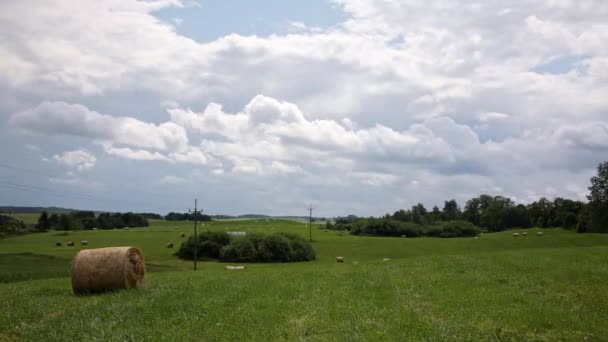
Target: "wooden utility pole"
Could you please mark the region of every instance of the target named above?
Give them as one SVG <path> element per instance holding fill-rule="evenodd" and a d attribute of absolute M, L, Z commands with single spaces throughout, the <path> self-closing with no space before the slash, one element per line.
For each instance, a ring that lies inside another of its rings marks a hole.
<path fill-rule="evenodd" d="M 314 209 L 311 204 L 308 208 L 309 212 L 309 241 L 312 242 L 312 210 Z"/>
<path fill-rule="evenodd" d="M 195 199 L 195 204 L 193 213 L 194 217 L 194 262 L 193 267 L 195 272 L 197 269 L 197 257 L 198 243 L 197 238 L 198 240 L 197 233 L 197 216 L 198 218 L 197 212 L 198 214 L 197 205 L 197 199 Z M 192 209 L 188 211 L 192 212 Z"/>

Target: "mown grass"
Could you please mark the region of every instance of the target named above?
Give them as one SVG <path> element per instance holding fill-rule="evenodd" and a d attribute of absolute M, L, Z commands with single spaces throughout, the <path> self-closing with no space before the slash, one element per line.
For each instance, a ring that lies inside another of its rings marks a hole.
<path fill-rule="evenodd" d="M 341 236 L 336 232 L 313 229 L 317 258 L 315 262 L 288 264 L 250 264 L 245 271 L 225 271 L 222 263 L 201 262 L 197 273 L 191 271 L 191 263 L 172 257 L 173 250 L 165 248 L 167 242 L 180 243 L 179 233 L 191 231 L 191 222 L 170 223 L 156 220 L 150 228 L 110 231 L 70 232 L 67 237 L 55 233 L 36 234 L 0 240 L 0 313 L 0 340 L 206 340 L 319 340 L 426 340 L 441 341 L 476 340 L 507 341 L 608 340 L 608 292 L 608 235 L 579 235 L 565 230 L 545 230 L 545 236 L 537 237 L 532 229 L 527 237 L 512 238 L 511 232 L 486 234 L 477 239 L 392 238 Z M 69 261 L 79 247 L 54 247 L 54 241 L 87 239 L 90 247 L 133 245 L 143 248 L 149 271 L 144 289 L 81 297 L 73 296 L 70 288 Z M 296 222 L 263 220 L 216 221 L 201 228 L 215 230 L 275 232 L 289 231 L 308 236 L 307 226 Z M 339 264 L 334 261 L 336 255 L 345 256 L 346 263 Z"/>

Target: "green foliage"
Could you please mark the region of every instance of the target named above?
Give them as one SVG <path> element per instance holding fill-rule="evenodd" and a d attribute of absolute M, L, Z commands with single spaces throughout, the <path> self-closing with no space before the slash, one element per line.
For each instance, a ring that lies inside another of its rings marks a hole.
<path fill-rule="evenodd" d="M 606 233 L 608 233 L 608 162 L 605 162 L 598 165 L 597 171 L 597 175 L 591 178 L 591 186 L 589 187 L 590 193 L 588 196 L 589 202 L 589 218 L 588 231 Z"/>
<path fill-rule="evenodd" d="M 9 216 L 0 215 L 0 238 L 8 237 L 8 236 L 24 234 L 29 232 L 27 227 L 23 221 L 17 220 Z"/>
<path fill-rule="evenodd" d="M 401 237 L 399 236 L 414 237 L 422 237 L 420 236 L 447 238 L 476 236 L 480 234 L 481 230 L 469 222 L 463 221 L 445 221 L 434 224 L 423 225 L 410 222 L 403 222 L 392 219 L 382 218 L 383 219 L 371 218 L 366 219 L 360 219 L 352 223 L 349 230 L 354 235 L 386 236 Z"/>
<path fill-rule="evenodd" d="M 38 222 L 36 226 L 36 230 L 42 232 L 47 231 L 52 228 L 51 227 L 48 214 L 46 211 L 43 211 L 40 216 L 38 220 Z"/>
<path fill-rule="evenodd" d="M 176 255 L 183 259 L 194 260 L 194 248 L 198 243 L 197 255 L 197 259 L 219 259 L 220 255 L 220 251 L 222 248 L 230 243 L 230 237 L 228 233 L 224 232 L 212 232 L 208 231 L 199 234 L 196 239 L 196 243 L 194 236 L 190 236 L 184 243 L 182 243 Z"/>
<path fill-rule="evenodd" d="M 444 238 L 471 237 L 477 236 L 481 233 L 480 229 L 469 222 L 460 220 L 454 221 L 448 221 L 442 222 L 438 224 L 430 226 L 425 233 L 426 236 L 430 236 Z"/>
<path fill-rule="evenodd" d="M 59 215 L 55 214 L 48 216 L 47 212 L 42 212 L 38 220 L 36 227 L 38 231 L 46 231 L 50 229 L 67 230 L 79 230 L 83 229 L 87 230 L 95 228 L 105 229 L 109 229 L 129 227 L 145 227 L 149 225 L 148 221 L 142 215 L 129 212 L 125 213 L 103 213 L 96 216 L 93 211 L 73 211 L 75 212 L 63 213 Z"/>
<path fill-rule="evenodd" d="M 249 234 L 242 236 L 230 237 L 226 232 L 204 232 L 198 236 L 197 240 L 198 246 L 197 257 L 201 259 L 215 259 L 227 262 L 284 262 L 307 261 L 314 260 L 315 254 L 310 243 L 298 235 L 285 233 L 278 233 L 265 235 L 259 234 Z M 195 240 L 193 236 L 184 242 L 176 254 L 179 258 L 193 260 L 194 258 L 194 252 Z"/>
<path fill-rule="evenodd" d="M 197 212 L 196 215 L 193 213 L 180 213 L 170 212 L 169 214 L 165 216 L 165 220 L 170 221 L 193 221 L 196 217 L 197 221 L 205 222 L 212 221 L 212 219 L 210 216 Z"/>

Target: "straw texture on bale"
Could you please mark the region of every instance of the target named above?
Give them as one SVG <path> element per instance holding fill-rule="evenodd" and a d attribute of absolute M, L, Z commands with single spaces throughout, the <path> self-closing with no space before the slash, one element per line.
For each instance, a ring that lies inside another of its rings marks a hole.
<path fill-rule="evenodd" d="M 80 251 L 73 260 L 72 267 L 72 287 L 75 294 L 101 292 L 120 289 L 139 288 L 143 286 L 145 271 L 145 263 L 143 255 L 139 249 L 134 247 L 108 247 L 110 248 L 89 249 Z"/>

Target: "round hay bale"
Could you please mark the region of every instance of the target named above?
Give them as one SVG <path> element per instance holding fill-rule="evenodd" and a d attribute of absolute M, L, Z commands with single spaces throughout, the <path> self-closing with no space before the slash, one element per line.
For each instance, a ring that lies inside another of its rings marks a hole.
<path fill-rule="evenodd" d="M 537 236 L 543 236 L 543 232 L 537 232 Z"/>
<path fill-rule="evenodd" d="M 67 246 L 74 246 L 74 242 L 73 241 L 69 241 L 67 244 Z"/>
<path fill-rule="evenodd" d="M 88 245 L 88 241 L 86 240 L 81 240 L 80 243 L 82 245 Z"/>
<path fill-rule="evenodd" d="M 62 243 L 58 241 L 58 242 L 55 243 L 55 246 L 59 247 L 62 246 Z"/>
<path fill-rule="evenodd" d="M 168 243 L 167 244 L 167 248 L 173 248 L 174 246 L 174 244 L 170 242 Z"/>
<path fill-rule="evenodd" d="M 514 238 L 515 237 L 518 237 L 519 235 L 519 233 L 513 233 Z"/>
<path fill-rule="evenodd" d="M 143 286 L 145 271 L 145 263 L 144 256 L 138 248 L 132 247 L 108 247 L 110 248 L 88 249 L 80 251 L 75 257 L 72 263 L 72 286 L 74 294 L 102 292 L 113 290 L 133 288 L 139 288 Z"/>
<path fill-rule="evenodd" d="M 341 263 L 345 262 L 344 261 L 344 258 L 340 256 L 337 256 L 336 258 L 336 262 Z"/>
<path fill-rule="evenodd" d="M 527 236 L 527 232 L 523 232 L 522 234 L 523 236 Z"/>

